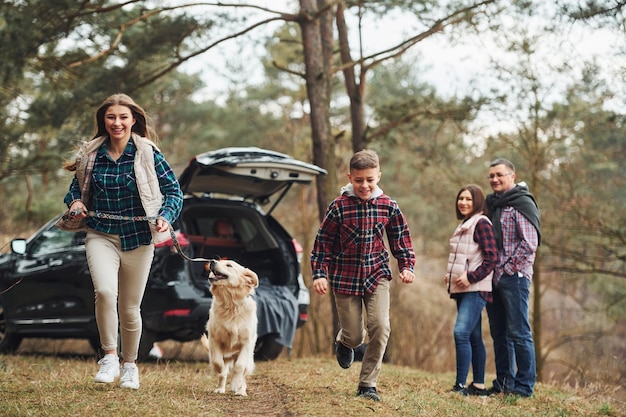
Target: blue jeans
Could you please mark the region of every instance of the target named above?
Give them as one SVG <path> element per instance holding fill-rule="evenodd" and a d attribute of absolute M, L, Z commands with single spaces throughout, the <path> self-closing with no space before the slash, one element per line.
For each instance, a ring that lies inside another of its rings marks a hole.
<path fill-rule="evenodd" d="M 534 344 L 529 319 L 529 296 L 530 280 L 517 274 L 511 276 L 504 273 L 493 290 L 493 303 L 487 305 L 487 310 L 494 347 L 496 374 L 494 385 L 496 389 L 506 393 L 513 393 L 525 396 L 531 396 L 536 382 L 536 368 Z"/>
<path fill-rule="evenodd" d="M 485 346 L 482 337 L 482 328 L 481 319 L 482 309 L 486 306 L 486 301 L 482 298 L 478 292 L 469 292 L 455 295 L 457 307 L 457 317 L 454 328 L 454 337 L 456 349 L 456 384 L 466 385 L 466 381 L 471 363 L 473 372 L 473 382 L 481 384 L 484 383 L 486 356 Z"/>

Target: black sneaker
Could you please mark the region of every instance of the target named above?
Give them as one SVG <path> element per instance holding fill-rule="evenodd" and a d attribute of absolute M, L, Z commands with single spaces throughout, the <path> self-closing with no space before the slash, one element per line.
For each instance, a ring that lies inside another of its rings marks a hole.
<path fill-rule="evenodd" d="M 354 360 L 354 349 L 346 347 L 346 346 L 339 342 L 336 342 L 335 347 L 335 351 L 338 364 L 344 369 L 348 369 L 352 364 Z"/>
<path fill-rule="evenodd" d="M 497 395 L 502 393 L 502 390 L 498 387 L 494 385 L 490 388 L 486 390 L 488 393 L 488 395 Z"/>
<path fill-rule="evenodd" d="M 491 394 L 489 390 L 476 387 L 473 382 L 467 387 L 467 394 L 471 396 L 488 396 Z"/>
<path fill-rule="evenodd" d="M 507 397 L 516 399 L 521 398 L 529 398 L 533 395 L 519 391 L 512 391 L 514 392 L 509 392 L 505 393 L 506 398 Z"/>
<path fill-rule="evenodd" d="M 492 387 L 486 390 L 489 392 L 489 395 L 496 395 L 501 394 L 505 392 L 504 388 L 504 384 L 500 382 L 496 379 L 495 380 L 494 378 Z"/>
<path fill-rule="evenodd" d="M 380 395 L 377 392 L 376 388 L 374 387 L 360 387 L 359 385 L 356 395 L 357 397 L 361 397 L 373 400 L 378 402 L 381 401 Z"/>
<path fill-rule="evenodd" d="M 451 391 L 459 394 L 463 396 L 467 396 L 468 394 L 467 389 L 463 384 L 459 384 L 457 383 L 452 387 Z"/>

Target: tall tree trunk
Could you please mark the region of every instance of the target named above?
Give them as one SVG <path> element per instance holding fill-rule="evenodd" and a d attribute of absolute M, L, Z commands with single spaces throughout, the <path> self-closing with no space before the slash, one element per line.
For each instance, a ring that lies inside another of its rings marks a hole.
<path fill-rule="evenodd" d="M 352 146 L 354 153 L 364 149 L 367 144 L 365 138 L 365 125 L 363 92 L 365 87 L 365 78 L 362 72 L 358 80 L 355 74 L 356 66 L 352 64 L 352 58 L 350 52 L 350 46 L 348 32 L 348 28 L 345 21 L 344 10 L 344 2 L 339 2 L 337 9 L 336 17 L 340 56 L 343 67 L 343 73 L 345 81 L 346 91 L 350 100 L 350 107 L 352 138 Z"/>
<path fill-rule="evenodd" d="M 322 43 L 324 72 L 325 72 L 325 89 L 326 137 L 325 151 L 328 175 L 325 185 L 325 195 L 319 200 L 323 205 L 320 209 L 320 220 L 324 213 L 328 204 L 336 195 L 338 191 L 337 175 L 336 168 L 335 140 L 332 136 L 332 131 L 330 123 L 330 104 L 332 93 L 332 80 L 334 72 L 333 65 L 333 57 L 335 48 L 334 41 L 333 18 L 333 13 L 328 0 L 317 0 L 319 9 L 323 11 L 320 16 L 320 36 Z"/>
<path fill-rule="evenodd" d="M 544 359 L 542 355 L 542 324 L 541 320 L 542 314 L 542 307 L 541 300 L 542 296 L 541 285 L 541 257 L 538 250 L 535 261 L 533 279 L 533 314 L 532 318 L 533 334 L 535 353 L 536 361 L 537 381 L 543 382 L 543 377 Z"/>
<path fill-rule="evenodd" d="M 535 353 L 537 381 L 542 382 L 544 363 L 542 353 L 542 305 L 541 264 L 540 247 L 537 247 L 534 265 L 533 282 L 533 296 L 532 327 Z M 539 174 L 545 168 L 542 163 L 545 150 L 539 135 L 540 127 L 539 101 L 536 99 L 533 114 L 533 133 L 526 145 L 528 150 L 528 161 L 530 169 L 530 185 L 535 196 L 541 191 L 537 189 L 541 183 L 539 179 Z"/>
<path fill-rule="evenodd" d="M 30 175 L 25 175 L 24 177 L 26 185 L 27 193 L 25 204 L 26 219 L 30 222 L 32 210 L 32 203 L 34 192 L 32 181 L 30 177 Z"/>
<path fill-rule="evenodd" d="M 337 191 L 335 144 L 331 136 L 330 115 L 330 103 L 331 91 L 333 44 L 332 10 L 327 0 L 301 0 L 301 15 L 300 24 L 302 30 L 307 92 L 310 108 L 314 163 L 326 169 L 329 174 L 325 177 L 318 176 L 316 183 L 317 190 L 318 216 L 321 222 L 329 203 Z M 331 294 L 333 336 L 337 334 L 339 328 L 336 308 L 332 291 Z"/>
<path fill-rule="evenodd" d="M 302 30 L 306 85 L 309 103 L 313 146 L 313 162 L 326 169 L 329 174 L 325 177 L 318 177 L 316 184 L 319 219 L 321 220 L 336 188 L 336 176 L 334 148 L 334 143 L 331 138 L 331 131 L 329 118 L 330 98 L 330 86 L 332 70 L 332 22 L 329 18 L 330 8 L 327 0 L 300 0 L 302 18 L 299 21 Z"/>

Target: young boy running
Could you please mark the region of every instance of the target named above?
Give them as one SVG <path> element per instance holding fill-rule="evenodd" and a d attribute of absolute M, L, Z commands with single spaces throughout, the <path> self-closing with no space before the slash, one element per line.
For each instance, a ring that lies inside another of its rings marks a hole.
<path fill-rule="evenodd" d="M 388 238 L 391 252 L 397 260 L 401 281 L 408 284 L 413 282 L 415 257 L 410 234 L 406 220 L 397 203 L 384 193 L 377 185 L 381 177 L 378 155 L 369 149 L 354 153 L 350 161 L 349 184 L 343 187 L 339 196 L 330 203 L 316 237 L 311 255 L 314 290 L 321 295 L 326 295 L 329 285 L 334 294 L 340 329 L 336 337 L 335 350 L 338 363 L 344 369 L 349 368 L 354 360 L 354 349 L 364 343 L 366 334 L 369 340 L 364 354 L 356 395 L 376 401 L 381 401 L 376 387 L 390 332 L 389 310 L 390 306 L 390 281 L 392 277 L 389 254 L 384 244 L 384 232 Z M 362 310 L 364 306 L 368 322 L 364 323 Z"/>

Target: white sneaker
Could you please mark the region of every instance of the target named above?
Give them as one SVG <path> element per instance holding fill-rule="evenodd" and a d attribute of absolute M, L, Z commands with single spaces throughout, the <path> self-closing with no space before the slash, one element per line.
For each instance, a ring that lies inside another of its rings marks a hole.
<path fill-rule="evenodd" d="M 116 378 L 120 375 L 120 369 L 119 360 L 117 356 L 113 354 L 107 354 L 97 363 L 101 366 L 95 377 L 94 381 L 98 383 L 110 383 L 114 382 Z"/>
<path fill-rule="evenodd" d="M 138 369 L 135 363 L 124 363 L 121 370 L 121 388 L 139 389 L 139 378 Z"/>

